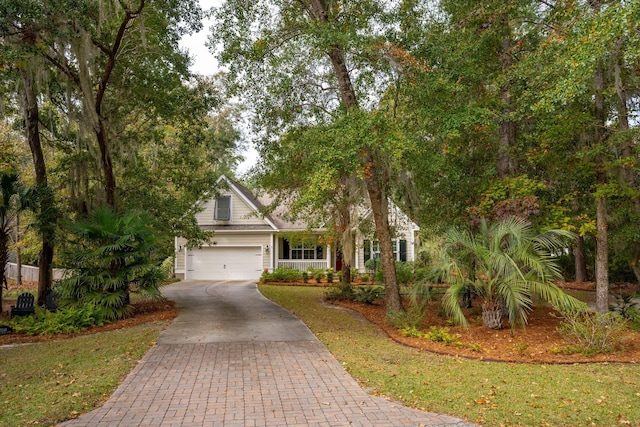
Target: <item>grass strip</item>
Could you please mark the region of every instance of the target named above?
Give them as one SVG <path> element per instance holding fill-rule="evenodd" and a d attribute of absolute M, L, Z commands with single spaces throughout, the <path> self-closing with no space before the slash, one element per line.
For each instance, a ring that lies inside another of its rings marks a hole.
<path fill-rule="evenodd" d="M 401 345 L 391 340 L 374 325 L 348 311 L 322 304 L 323 288 L 260 285 L 260 290 L 265 296 L 290 310 L 308 325 L 308 326 L 350 373 L 371 394 L 387 396 L 408 406 L 432 412 L 454 415 L 485 426 L 601 426 L 624 425 L 640 426 L 640 366 L 616 364 L 544 365 L 485 362 L 432 354 Z"/>
<path fill-rule="evenodd" d="M 157 338 L 162 328 L 162 323 L 150 323 L 129 328 L 69 339 L 0 348 L 0 426 L 52 425 L 90 411 L 110 396 L 123 378 L 136 364 Z"/>

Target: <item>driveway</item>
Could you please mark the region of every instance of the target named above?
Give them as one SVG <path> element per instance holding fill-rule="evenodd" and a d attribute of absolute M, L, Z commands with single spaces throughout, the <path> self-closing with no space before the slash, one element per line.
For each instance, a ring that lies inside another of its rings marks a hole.
<path fill-rule="evenodd" d="M 243 282 L 183 281 L 166 287 L 163 294 L 176 302 L 179 314 L 103 407 L 61 425 L 68 426 L 383 426 L 471 426 L 458 418 L 408 409 L 398 403 L 366 394 L 301 321 L 290 313 L 263 297 L 257 290 L 255 283 Z"/>

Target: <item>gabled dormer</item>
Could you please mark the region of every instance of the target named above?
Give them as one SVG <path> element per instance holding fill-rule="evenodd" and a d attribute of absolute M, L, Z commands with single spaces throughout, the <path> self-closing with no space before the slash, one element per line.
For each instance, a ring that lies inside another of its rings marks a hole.
<path fill-rule="evenodd" d="M 270 217 L 261 214 L 262 203 L 248 189 L 225 175 L 221 175 L 216 184 L 217 196 L 206 199 L 201 204 L 202 210 L 196 216 L 199 225 L 205 229 L 216 230 L 231 229 L 241 227 L 255 230 L 262 229 L 275 230 L 276 226 Z"/>

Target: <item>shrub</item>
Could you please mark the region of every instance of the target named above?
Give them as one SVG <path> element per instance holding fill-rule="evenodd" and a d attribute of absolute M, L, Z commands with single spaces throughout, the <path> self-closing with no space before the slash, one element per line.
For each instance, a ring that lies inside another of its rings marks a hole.
<path fill-rule="evenodd" d="M 449 332 L 449 328 L 440 328 L 432 326 L 428 332 L 424 333 L 425 338 L 435 342 L 441 342 L 448 346 L 452 344 L 461 345 L 461 342 L 457 339 L 460 337 L 456 334 L 452 334 Z"/>
<path fill-rule="evenodd" d="M 304 271 L 303 273 L 302 271 L 302 279 L 304 283 L 307 283 L 308 281 L 309 276 L 308 272 Z"/>
<path fill-rule="evenodd" d="M 355 290 L 355 301 L 366 304 L 372 304 L 381 297 L 384 290 L 384 288 L 379 286 L 365 286 L 359 287 Z"/>
<path fill-rule="evenodd" d="M 87 329 L 92 326 L 97 325 L 99 326 L 105 323 L 101 308 L 90 304 L 86 304 L 79 307 L 62 308 L 54 312 L 37 308 L 34 315 L 15 317 L 9 324 L 16 333 L 23 333 L 29 335 L 50 335 L 64 333 L 76 333 Z"/>
<path fill-rule="evenodd" d="M 350 284 L 345 284 L 338 282 L 340 283 L 333 284 L 325 293 L 325 300 L 354 300 L 355 296 L 355 292 L 354 287 Z"/>
<path fill-rule="evenodd" d="M 174 256 L 170 256 L 165 259 L 161 264 L 160 268 L 163 272 L 166 278 L 167 277 L 173 277 L 174 273 L 174 264 L 175 258 Z"/>
<path fill-rule="evenodd" d="M 300 280 L 302 276 L 301 272 L 292 267 L 284 266 L 280 266 L 271 273 L 265 271 L 262 275 L 260 280 L 263 282 L 267 281 L 286 282 L 292 282 Z"/>
<path fill-rule="evenodd" d="M 640 315 L 640 309 L 638 303 L 634 301 L 633 295 L 625 295 L 619 294 L 615 296 L 615 303 L 610 305 L 609 306 L 609 310 L 620 315 L 624 318 L 628 320 L 632 320 Z"/>
<path fill-rule="evenodd" d="M 475 344 L 471 343 L 473 344 L 468 344 L 468 346 L 472 351 L 477 352 L 481 352 L 482 350 L 482 348 L 480 344 Z"/>
<path fill-rule="evenodd" d="M 388 314 L 386 318 L 387 322 L 397 329 L 401 330 L 410 327 L 418 328 L 424 318 L 426 305 L 411 305 L 406 312 L 395 312 Z"/>
<path fill-rule="evenodd" d="M 331 284 L 332 282 L 333 284 L 334 277 L 334 273 L 332 268 L 328 268 L 326 274 L 327 282 Z"/>
<path fill-rule="evenodd" d="M 405 285 L 412 282 L 413 276 L 412 265 L 413 264 L 399 261 L 396 261 L 396 275 L 399 285 Z"/>
<path fill-rule="evenodd" d="M 557 330 L 566 338 L 574 343 L 576 348 L 580 350 L 584 355 L 590 356 L 601 353 L 612 352 L 614 348 L 622 343 L 622 335 L 626 327 L 626 320 L 618 314 L 612 312 L 604 313 L 591 312 L 584 310 L 565 312 L 562 313 L 563 321 Z"/>
<path fill-rule="evenodd" d="M 421 338 L 425 335 L 419 329 L 414 326 L 407 326 L 402 329 L 398 330 L 402 336 L 409 337 L 414 337 Z"/>
<path fill-rule="evenodd" d="M 378 266 L 379 268 L 380 262 L 378 259 L 371 258 L 366 261 L 365 262 L 365 268 L 368 273 L 375 273 L 375 272 Z"/>

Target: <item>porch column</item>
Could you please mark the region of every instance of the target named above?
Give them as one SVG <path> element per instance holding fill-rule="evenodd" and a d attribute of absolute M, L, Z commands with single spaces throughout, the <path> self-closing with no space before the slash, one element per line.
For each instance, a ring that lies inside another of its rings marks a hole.
<path fill-rule="evenodd" d="M 327 269 L 332 267 L 331 257 L 332 251 L 332 250 L 330 245 L 327 245 L 327 262 L 326 267 Z"/>
<path fill-rule="evenodd" d="M 271 237 L 271 246 L 272 250 L 270 262 L 271 271 L 274 271 L 277 267 L 277 262 L 279 251 L 279 239 L 275 237 L 275 236 L 272 232 Z"/>

